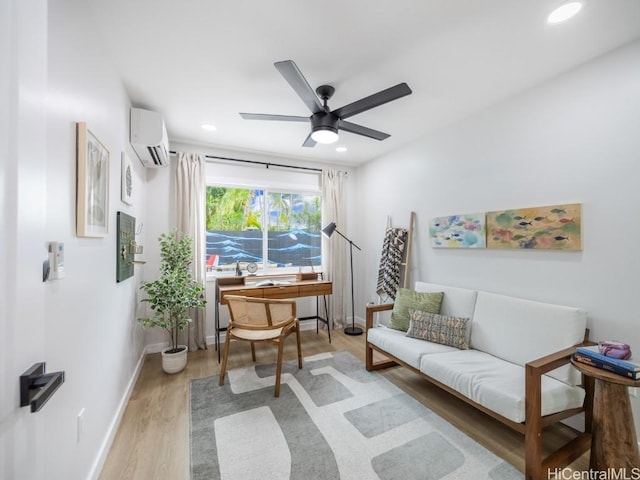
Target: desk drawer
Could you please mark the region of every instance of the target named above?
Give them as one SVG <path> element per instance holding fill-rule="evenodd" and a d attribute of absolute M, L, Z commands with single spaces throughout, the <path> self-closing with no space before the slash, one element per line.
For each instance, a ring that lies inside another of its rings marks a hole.
<path fill-rule="evenodd" d="M 263 297 L 263 293 L 262 289 L 258 288 L 237 288 L 239 289 L 227 290 L 221 292 L 221 296 L 220 303 L 222 304 L 226 304 L 225 296 L 230 295 L 234 295 L 252 297 Z"/>
<path fill-rule="evenodd" d="M 299 285 L 299 296 L 309 296 L 332 295 L 332 282 L 327 281 L 327 282 L 313 284 L 311 285 Z"/>
<path fill-rule="evenodd" d="M 265 288 L 263 292 L 263 296 L 268 298 L 281 299 L 295 298 L 298 297 L 299 291 L 299 286 L 272 286 L 274 287 Z"/>

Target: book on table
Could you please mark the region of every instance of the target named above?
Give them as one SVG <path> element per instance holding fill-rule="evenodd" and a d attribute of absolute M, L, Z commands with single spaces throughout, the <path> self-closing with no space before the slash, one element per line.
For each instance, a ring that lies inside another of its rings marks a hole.
<path fill-rule="evenodd" d="M 591 366 L 609 371 L 635 380 L 640 379 L 640 364 L 633 359 L 623 360 L 606 356 L 600 353 L 597 346 L 591 347 L 578 347 L 572 358 L 577 361 Z"/>
<path fill-rule="evenodd" d="M 259 281 L 255 284 L 257 288 L 258 287 L 273 286 L 284 285 L 289 285 L 292 283 L 288 281 L 279 281 L 270 279 L 266 279 L 266 280 Z"/>

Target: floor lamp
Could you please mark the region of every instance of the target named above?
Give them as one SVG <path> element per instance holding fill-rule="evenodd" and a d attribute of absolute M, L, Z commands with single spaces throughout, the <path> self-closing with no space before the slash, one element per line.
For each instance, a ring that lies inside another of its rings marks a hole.
<path fill-rule="evenodd" d="M 352 325 L 349 327 L 345 327 L 344 332 L 348 335 L 361 335 L 364 331 L 359 327 L 355 327 L 355 311 L 354 292 L 353 269 L 353 247 L 354 247 L 361 251 L 361 248 L 354 244 L 354 242 L 349 239 L 336 229 L 336 222 L 332 222 L 322 229 L 322 233 L 328 238 L 330 238 L 334 232 L 338 234 L 350 244 L 350 255 L 351 277 L 351 292 L 352 314 Z"/>

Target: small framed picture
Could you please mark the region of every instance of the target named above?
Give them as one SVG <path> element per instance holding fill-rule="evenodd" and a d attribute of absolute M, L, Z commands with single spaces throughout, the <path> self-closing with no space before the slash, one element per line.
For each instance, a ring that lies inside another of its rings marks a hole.
<path fill-rule="evenodd" d="M 89 130 L 84 122 L 78 122 L 76 126 L 77 134 L 77 193 L 76 216 L 76 234 L 80 237 L 104 237 L 108 234 L 109 206 L 109 151 L 99 139 Z"/>
<path fill-rule="evenodd" d="M 126 204 L 131 206 L 133 203 L 133 186 L 134 188 L 133 179 L 133 169 L 131 161 L 128 155 L 124 152 L 122 152 L 121 165 L 121 201 Z"/>

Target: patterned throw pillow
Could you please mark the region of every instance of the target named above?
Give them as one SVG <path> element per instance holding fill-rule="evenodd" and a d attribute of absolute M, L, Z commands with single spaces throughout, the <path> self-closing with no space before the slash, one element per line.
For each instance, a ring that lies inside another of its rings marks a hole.
<path fill-rule="evenodd" d="M 418 292 L 403 288 L 399 288 L 397 293 L 394 304 L 393 310 L 391 316 L 389 327 L 398 330 L 406 332 L 409 327 L 409 309 L 413 309 L 433 313 L 439 313 L 444 293 L 442 292 Z"/>
<path fill-rule="evenodd" d="M 427 312 L 409 309 L 410 323 L 406 336 L 417 338 L 440 344 L 446 345 L 460 349 L 469 349 L 471 329 L 471 323 L 469 318 L 465 318 L 435 314 Z"/>

